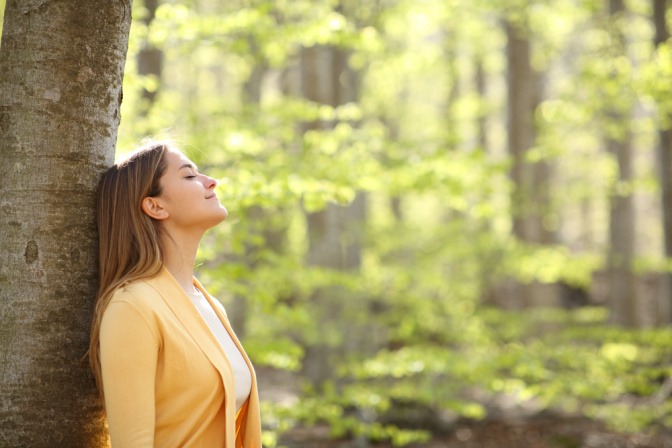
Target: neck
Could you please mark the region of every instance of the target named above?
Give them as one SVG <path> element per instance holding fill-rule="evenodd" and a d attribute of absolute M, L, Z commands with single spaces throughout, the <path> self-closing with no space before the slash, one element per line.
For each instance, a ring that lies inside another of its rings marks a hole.
<path fill-rule="evenodd" d="M 198 247 L 202 234 L 197 235 L 174 232 L 169 232 L 171 238 L 164 236 L 162 247 L 164 262 L 166 268 L 182 287 L 186 292 L 194 292 L 193 280 L 195 260 Z"/>

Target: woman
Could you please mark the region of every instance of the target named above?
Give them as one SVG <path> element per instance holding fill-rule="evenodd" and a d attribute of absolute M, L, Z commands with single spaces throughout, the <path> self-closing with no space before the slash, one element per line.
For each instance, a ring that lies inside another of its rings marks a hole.
<path fill-rule="evenodd" d="M 90 347 L 91 364 L 104 401 L 113 448 L 144 447 L 262 448 L 257 386 L 253 367 L 231 328 L 223 308 L 192 275 L 198 245 L 205 231 L 226 219 L 228 214 L 213 191 L 217 181 L 200 173 L 192 162 L 168 143 L 156 142 L 144 146 L 103 174 L 98 194 L 99 263 L 100 283 L 93 323 Z"/>

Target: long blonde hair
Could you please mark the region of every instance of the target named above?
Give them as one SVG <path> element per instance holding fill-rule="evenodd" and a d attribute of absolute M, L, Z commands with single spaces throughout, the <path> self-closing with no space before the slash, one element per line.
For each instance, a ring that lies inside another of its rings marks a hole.
<path fill-rule="evenodd" d="M 159 273 L 163 265 L 163 258 L 160 242 L 160 237 L 164 231 L 159 222 L 146 215 L 141 208 L 142 200 L 146 197 L 158 196 L 161 192 L 160 179 L 166 168 L 165 153 L 172 146 L 167 142 L 149 142 L 133 152 L 129 157 L 107 170 L 102 176 L 97 193 L 97 221 L 99 240 L 99 285 L 92 323 L 89 351 L 89 359 L 101 397 L 104 401 L 99 346 L 100 327 L 103 315 L 115 291 L 124 285 L 135 280 L 151 277 Z"/>

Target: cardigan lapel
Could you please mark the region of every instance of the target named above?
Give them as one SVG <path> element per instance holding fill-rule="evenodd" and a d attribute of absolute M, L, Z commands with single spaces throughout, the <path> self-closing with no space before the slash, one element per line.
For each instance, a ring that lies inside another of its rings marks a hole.
<path fill-rule="evenodd" d="M 185 292 L 168 270 L 164 267 L 158 275 L 146 281 L 159 294 L 219 373 L 224 387 L 225 395 L 225 409 L 227 424 L 226 446 L 232 448 L 262 448 L 259 429 L 260 416 L 259 400 L 255 373 L 251 363 L 240 342 L 231 328 L 226 316 L 199 282 L 194 277 L 194 284 L 204 295 L 238 348 L 250 369 L 252 380 L 250 396 L 237 415 L 236 410 L 235 393 L 229 393 L 235 390 L 235 382 L 231 365 L 219 342 Z M 235 430 L 229 432 L 228 427 Z"/>
<path fill-rule="evenodd" d="M 220 320 L 244 359 L 250 371 L 252 379 L 252 391 L 256 391 L 256 375 L 252 364 L 243 347 L 229 323 L 228 317 L 223 311 L 221 305 L 215 303 L 215 299 L 209 294 L 196 278 L 193 279 L 194 284 L 204 295 Z"/>
<path fill-rule="evenodd" d="M 256 431 L 247 431 L 247 426 L 242 422 L 253 421 L 259 421 L 260 417 L 258 390 L 256 376 L 253 366 L 249 358 L 232 328 L 222 307 L 217 305 L 214 298 L 207 292 L 196 278 L 193 279 L 194 284 L 204 295 L 208 301 L 234 342 L 244 359 L 250 371 L 251 377 L 251 393 L 244 405 L 241 407 L 240 412 L 244 418 L 236 422 L 236 440 L 242 443 L 243 447 L 257 447 L 261 448 L 261 441 L 257 440 Z M 255 414 L 254 418 L 248 420 L 248 417 L 244 414 Z"/>
<path fill-rule="evenodd" d="M 209 294 L 196 278 L 193 279 L 194 284 L 204 295 L 220 320 L 237 347 L 251 371 L 253 373 L 253 367 L 251 362 L 232 328 L 225 313 L 223 313 L 221 306 L 215 303 L 215 299 Z"/>
<path fill-rule="evenodd" d="M 219 343 L 205 321 L 182 288 L 165 267 L 159 274 L 148 282 L 164 300 L 184 327 L 220 374 L 226 391 L 234 385 L 232 368 Z M 229 404 L 227 399 L 227 409 Z"/>

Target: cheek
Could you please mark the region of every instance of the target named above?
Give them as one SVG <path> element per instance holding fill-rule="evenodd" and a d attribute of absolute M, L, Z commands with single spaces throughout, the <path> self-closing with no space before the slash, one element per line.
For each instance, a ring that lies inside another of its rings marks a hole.
<path fill-rule="evenodd" d="M 181 215 L 187 213 L 195 207 L 195 202 L 193 198 L 186 195 L 182 192 L 178 191 L 172 191 L 164 196 L 165 202 L 165 207 L 170 214 L 175 215 Z"/>
<path fill-rule="evenodd" d="M 172 185 L 169 192 L 168 196 L 171 202 L 182 205 L 192 205 L 196 203 L 198 192 L 197 193 L 198 188 L 193 188 L 196 186 L 186 184 L 188 185 Z"/>

